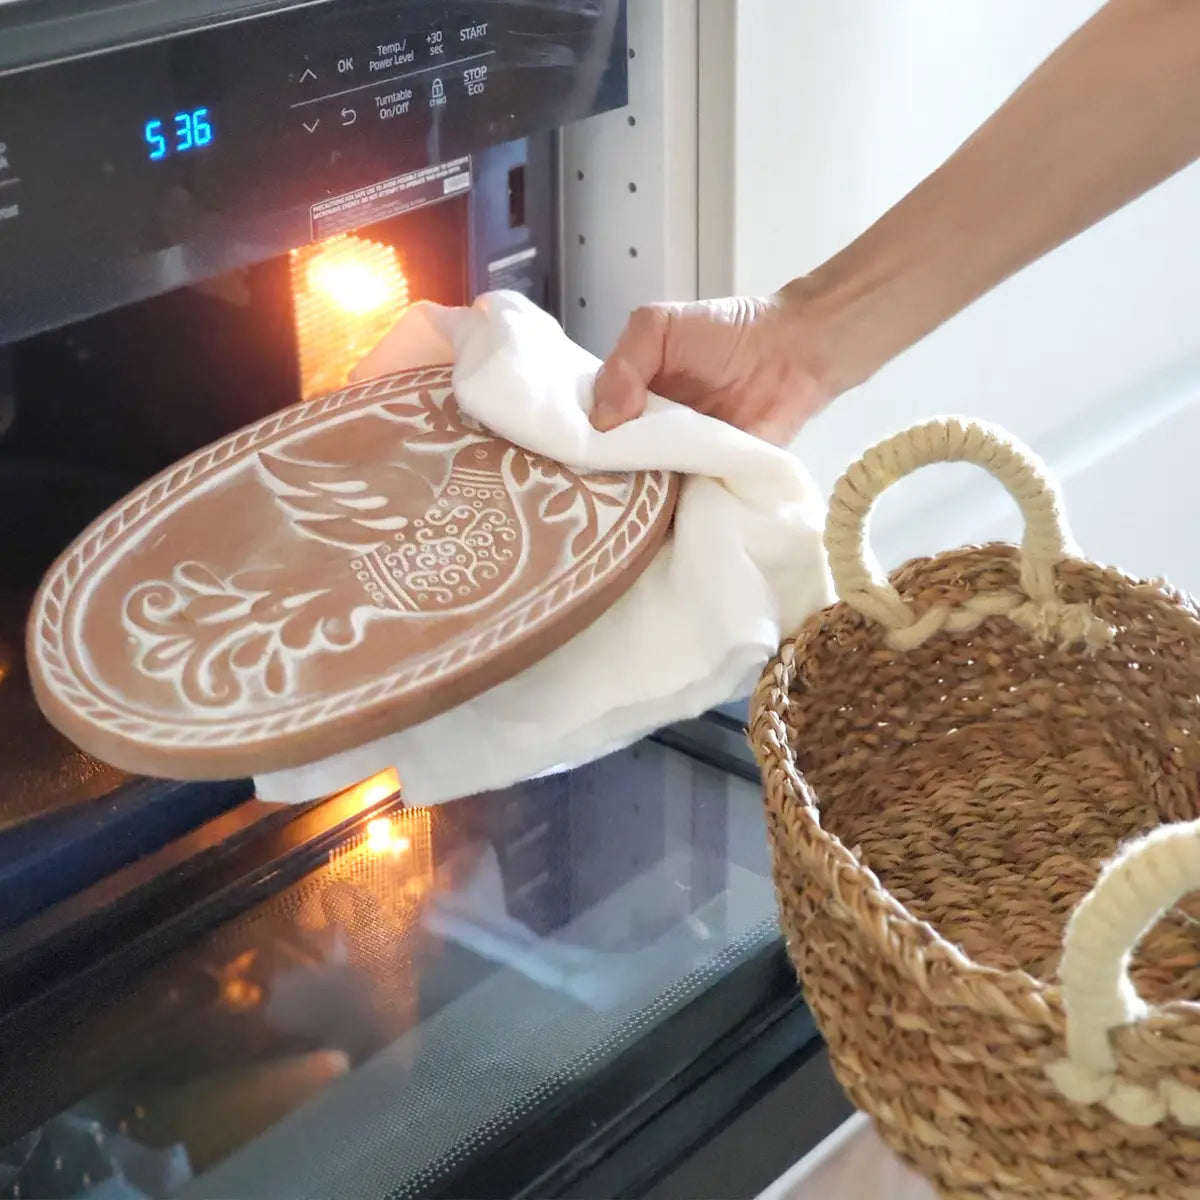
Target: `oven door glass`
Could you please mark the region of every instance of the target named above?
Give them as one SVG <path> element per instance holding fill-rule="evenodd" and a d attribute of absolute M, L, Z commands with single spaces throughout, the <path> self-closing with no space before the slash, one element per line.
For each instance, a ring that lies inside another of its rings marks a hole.
<path fill-rule="evenodd" d="M 651 1119 L 718 1061 L 800 1004 L 781 957 L 760 796 L 735 716 L 714 714 L 577 770 L 425 811 L 387 805 L 323 855 L 316 866 L 273 893 L 269 871 L 212 907 L 215 913 L 237 910 L 115 985 L 65 991 L 40 1007 L 36 1047 L 19 1036 L 19 1020 L 0 1021 L 0 1197 L 379 1197 L 565 1194 L 587 1163 Z"/>

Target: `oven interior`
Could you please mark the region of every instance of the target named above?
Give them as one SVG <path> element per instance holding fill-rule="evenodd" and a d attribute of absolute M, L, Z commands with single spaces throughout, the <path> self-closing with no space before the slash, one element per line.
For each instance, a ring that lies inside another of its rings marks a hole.
<path fill-rule="evenodd" d="M 42 574 L 77 534 L 133 487 L 192 451 L 273 411 L 343 385 L 349 372 L 412 302 L 463 304 L 491 286 L 513 287 L 553 311 L 555 304 L 555 149 L 550 136 L 485 148 L 472 158 L 473 187 L 441 201 L 188 285 L 0 346 L 3 386 L 0 396 L 0 808 L 0 928 L 11 926 L 251 795 L 248 781 L 216 781 L 202 786 L 131 778 L 81 752 L 47 724 L 36 706 L 24 667 L 25 619 Z"/>

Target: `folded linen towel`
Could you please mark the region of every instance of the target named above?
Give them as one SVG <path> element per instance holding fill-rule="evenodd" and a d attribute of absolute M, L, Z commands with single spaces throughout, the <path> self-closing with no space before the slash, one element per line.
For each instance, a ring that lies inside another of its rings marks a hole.
<path fill-rule="evenodd" d="M 596 432 L 588 420 L 598 360 L 570 340 L 554 319 L 515 293 L 495 292 L 467 308 L 415 305 L 355 372 L 359 379 L 453 360 L 456 400 L 465 413 L 522 448 L 580 469 L 600 471 L 669 470 L 683 474 L 672 532 L 638 581 L 588 628 L 529 668 L 468 702 L 419 724 L 315 763 L 257 778 L 261 799 L 301 803 L 345 787 L 390 766 L 398 769 L 410 804 L 431 805 L 590 761 L 670 723 L 747 694 L 778 642 L 832 597 L 821 541 L 825 505 L 808 473 L 794 456 L 708 416 L 653 396 L 643 417 L 606 433 Z"/>

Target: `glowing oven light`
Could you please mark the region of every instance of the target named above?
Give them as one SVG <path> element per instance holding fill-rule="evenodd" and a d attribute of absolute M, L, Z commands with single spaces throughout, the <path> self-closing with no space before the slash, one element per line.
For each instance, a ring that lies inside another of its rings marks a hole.
<path fill-rule="evenodd" d="M 328 299 L 348 313 L 367 313 L 382 307 L 394 298 L 394 281 L 384 273 L 374 269 L 369 262 L 351 260 L 334 261 L 318 258 L 309 265 L 308 276 L 310 289 L 324 294 Z"/>
<path fill-rule="evenodd" d="M 291 252 L 291 278 L 301 379 L 301 399 L 309 399 L 344 386 L 355 366 L 374 348 L 410 304 L 408 280 L 395 246 L 349 234 Z"/>
<path fill-rule="evenodd" d="M 380 817 L 369 822 L 367 828 L 367 845 L 370 851 L 378 856 L 386 853 L 399 854 L 407 852 L 411 847 L 411 839 L 400 833 L 392 818 Z"/>

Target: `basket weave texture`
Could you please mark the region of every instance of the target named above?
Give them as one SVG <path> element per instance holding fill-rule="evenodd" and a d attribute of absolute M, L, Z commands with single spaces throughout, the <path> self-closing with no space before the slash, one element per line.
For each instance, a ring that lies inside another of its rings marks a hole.
<path fill-rule="evenodd" d="M 950 418 L 920 427 L 871 449 L 836 485 L 825 540 L 839 602 L 813 617 L 766 667 L 752 703 L 751 739 L 762 770 L 775 880 L 787 945 L 842 1085 L 895 1151 L 947 1196 L 1195 1200 L 1200 1196 L 1200 915 L 1200 617 L 1191 601 L 1160 583 L 1139 582 L 1076 556 L 1057 493 L 1041 463 L 998 430 Z M 964 549 L 909 563 L 885 580 L 866 547 L 868 517 L 881 491 L 905 474 L 936 460 L 982 464 L 1008 487 L 1026 515 L 1024 544 Z"/>

